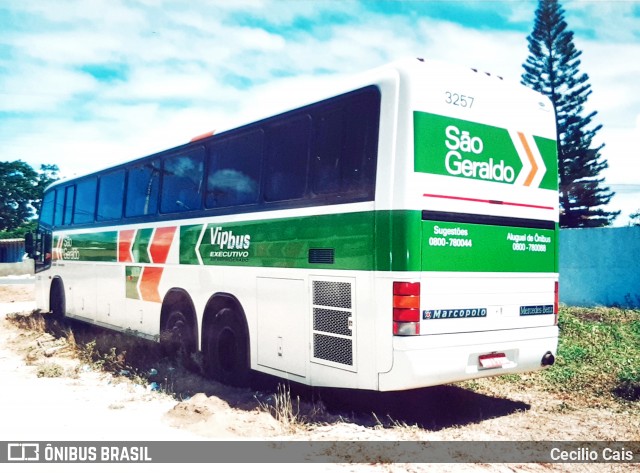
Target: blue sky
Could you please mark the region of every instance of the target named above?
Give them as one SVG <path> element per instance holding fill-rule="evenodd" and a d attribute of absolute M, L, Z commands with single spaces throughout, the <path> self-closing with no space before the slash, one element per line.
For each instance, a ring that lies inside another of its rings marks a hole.
<path fill-rule="evenodd" d="M 537 1 L 519 0 L 446 1 L 266 0 L 55 0 L 1 0 L 0 9 L 0 161 L 22 159 L 37 168 L 40 164 L 58 164 L 64 177 L 80 174 L 181 144 L 208 130 L 228 128 L 252 117 L 263 116 L 304 98 L 311 88 L 318 87 L 332 74 L 359 72 L 404 57 L 425 57 L 475 67 L 518 81 L 527 55 L 526 36 L 531 32 Z M 569 29 L 575 32 L 575 46 L 583 52 L 581 72 L 589 74 L 593 92 L 587 104 L 587 111 L 598 110 L 594 123 L 604 125 L 596 139 L 607 144 L 601 153 L 609 162 L 605 183 L 617 191 L 610 208 L 623 210 L 615 225 L 625 224 L 629 213 L 640 208 L 640 173 L 634 161 L 640 158 L 640 1 L 569 0 L 562 2 Z"/>

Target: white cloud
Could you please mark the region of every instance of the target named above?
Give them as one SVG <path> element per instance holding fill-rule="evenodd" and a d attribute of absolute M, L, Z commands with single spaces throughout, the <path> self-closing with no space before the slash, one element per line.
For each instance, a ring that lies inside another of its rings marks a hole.
<path fill-rule="evenodd" d="M 87 74 L 58 67 L 32 63 L 19 65 L 0 79 L 0 90 L 2 90 L 2 101 L 0 101 L 0 111 L 26 113 L 31 112 L 54 111 L 67 100 L 77 94 L 91 93 L 97 91 L 98 85 L 94 78 Z"/>
<path fill-rule="evenodd" d="M 603 174 L 606 178 L 606 183 L 625 184 L 636 184 L 640 183 L 640 174 L 638 170 L 637 164 L 640 159 L 640 113 L 635 117 L 635 123 L 627 127 L 609 128 L 603 128 L 600 133 L 602 140 L 605 144 L 601 154 L 608 161 L 609 167 Z M 640 199 L 637 204 L 640 208 Z"/>
<path fill-rule="evenodd" d="M 49 64 L 70 65 L 76 65 L 93 64 L 112 60 L 116 58 L 113 53 L 125 46 L 117 36 L 109 36 L 101 32 L 82 29 L 70 31 L 45 32 L 34 34 L 23 34 L 16 37 L 13 42 L 13 46 L 20 50 L 23 55 L 30 59 Z"/>
<path fill-rule="evenodd" d="M 589 74 L 592 93 L 587 102 L 587 110 L 595 110 L 599 112 L 598 118 L 615 127 L 619 126 L 626 127 L 633 126 L 636 114 L 640 108 L 640 97 L 638 83 L 640 75 L 640 63 L 634 59 L 640 57 L 640 43 L 598 42 L 591 40 L 581 42 L 575 46 L 582 51 L 582 62 L 580 71 Z"/>
<path fill-rule="evenodd" d="M 526 37 L 516 32 L 505 32 L 473 30 L 451 22 L 435 22 L 428 20 L 422 20 L 419 26 L 425 37 L 427 55 L 431 58 L 477 68 L 485 72 L 502 76 L 511 80 L 519 81 L 522 70 L 521 65 L 526 59 L 527 52 L 526 45 Z"/>
<path fill-rule="evenodd" d="M 22 0 L 11 7 L 16 11 L 21 11 L 58 25 L 91 24 L 103 24 L 108 23 L 122 25 L 126 24 L 139 25 L 143 17 L 140 11 L 127 5 L 128 2 L 107 0 L 59 0 L 55 2 L 43 2 L 39 0 Z"/>
<path fill-rule="evenodd" d="M 640 25 L 637 14 L 637 2 L 631 1 L 591 0 L 588 1 L 562 2 L 566 12 L 565 18 L 568 24 L 568 30 L 592 35 L 595 39 L 612 42 L 636 42 L 640 33 Z"/>

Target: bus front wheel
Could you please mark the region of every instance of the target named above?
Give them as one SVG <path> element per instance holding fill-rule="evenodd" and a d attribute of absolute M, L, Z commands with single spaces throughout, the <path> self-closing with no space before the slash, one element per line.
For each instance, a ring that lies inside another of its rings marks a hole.
<path fill-rule="evenodd" d="M 55 320 L 62 320 L 66 313 L 66 303 L 65 298 L 64 287 L 62 282 L 59 278 L 55 278 L 51 286 L 50 293 L 50 311 L 52 315 Z"/>
<path fill-rule="evenodd" d="M 250 380 L 250 370 L 248 354 L 248 339 L 240 319 L 231 308 L 222 308 L 218 312 L 208 330 L 206 342 L 206 351 L 204 358 L 206 375 L 224 384 L 240 387 L 248 387 Z"/>

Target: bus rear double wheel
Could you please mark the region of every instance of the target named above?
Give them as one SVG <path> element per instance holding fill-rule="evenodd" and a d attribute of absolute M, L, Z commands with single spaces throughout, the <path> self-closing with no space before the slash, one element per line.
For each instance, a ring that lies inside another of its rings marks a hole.
<path fill-rule="evenodd" d="M 247 387 L 250 383 L 250 374 L 248 342 L 246 331 L 239 316 L 230 308 L 224 307 L 216 313 L 214 320 L 209 326 L 206 335 L 206 344 L 204 356 L 204 365 L 206 374 L 217 381 L 227 385 L 239 387 Z"/>
<path fill-rule="evenodd" d="M 194 370 L 194 362 L 192 356 L 196 350 L 196 345 L 192 325 L 181 307 L 176 307 L 171 309 L 166 321 L 164 329 L 161 335 L 161 343 L 164 354 L 170 357 L 177 360 L 190 370 Z"/>

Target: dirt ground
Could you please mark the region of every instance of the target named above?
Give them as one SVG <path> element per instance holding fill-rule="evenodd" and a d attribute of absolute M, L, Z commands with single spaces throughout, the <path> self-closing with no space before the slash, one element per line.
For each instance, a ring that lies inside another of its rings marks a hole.
<path fill-rule="evenodd" d="M 566 398 L 483 380 L 475 392 L 456 385 L 394 393 L 366 393 L 340 390 L 313 391 L 293 386 L 289 398 L 269 380 L 250 390 L 229 388 L 213 382 L 202 381 L 202 391 L 182 401 L 167 393 L 156 391 L 155 386 L 138 384 L 128 379 L 103 372 L 82 362 L 68 346 L 48 334 L 20 329 L 2 318 L 0 322 L 0 440 L 242 440 L 328 440 L 515 441 L 640 441 L 640 410 L 616 405 L 594 407 Z M 304 465 L 305 470 L 368 471 L 479 471 L 501 472 L 514 471 L 538 472 L 557 471 L 636 471 L 637 465 L 611 464 L 396 464 L 384 463 L 373 465 Z M 0 285 L 0 314 L 29 309 L 33 299 L 33 284 Z M 301 465 L 278 465 L 280 471 L 299 470 Z M 76 465 L 67 465 L 59 471 L 72 471 Z M 282 405 L 288 399 L 294 400 L 291 408 Z M 63 370 L 52 375 L 48 370 Z M 136 465 L 136 472 L 145 465 Z"/>

